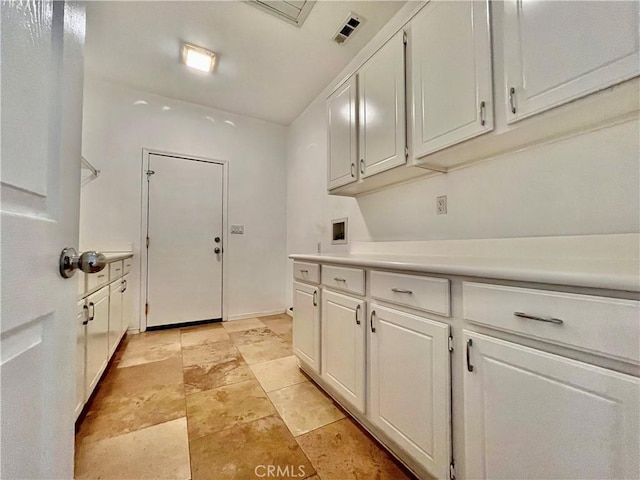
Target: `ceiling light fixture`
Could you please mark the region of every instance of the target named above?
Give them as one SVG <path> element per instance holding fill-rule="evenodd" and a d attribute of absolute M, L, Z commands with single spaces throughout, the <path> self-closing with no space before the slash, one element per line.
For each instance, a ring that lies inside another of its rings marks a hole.
<path fill-rule="evenodd" d="M 182 49 L 182 60 L 188 67 L 205 72 L 211 72 L 214 70 L 216 61 L 216 53 L 207 49 L 193 45 L 184 43 Z"/>

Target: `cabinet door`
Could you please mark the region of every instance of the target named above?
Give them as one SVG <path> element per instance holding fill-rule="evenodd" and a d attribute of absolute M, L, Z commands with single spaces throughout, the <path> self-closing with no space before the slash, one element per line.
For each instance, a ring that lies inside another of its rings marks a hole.
<path fill-rule="evenodd" d="M 336 90 L 327 100 L 328 142 L 328 190 L 357 181 L 358 176 L 357 163 L 357 111 L 356 107 L 357 97 L 357 79 L 354 75 Z"/>
<path fill-rule="evenodd" d="M 430 2 L 411 22 L 409 48 L 411 55 L 413 122 L 413 156 L 417 158 L 493 130 L 492 73 L 488 0 L 478 1 L 452 2 L 439 0 Z"/>
<path fill-rule="evenodd" d="M 450 459 L 450 354 L 448 348 L 449 325 L 372 304 L 369 327 L 370 363 L 371 367 L 370 378 L 371 411 L 369 416 L 375 425 L 382 430 L 429 471 L 436 478 L 448 478 Z"/>
<path fill-rule="evenodd" d="M 87 304 L 89 308 L 89 319 L 86 330 L 87 339 L 86 348 L 86 372 L 85 383 L 86 387 L 85 400 L 90 396 L 107 364 L 109 355 L 109 287 L 107 285 L 87 298 Z"/>
<path fill-rule="evenodd" d="M 293 349 L 298 358 L 316 373 L 320 373 L 320 343 L 319 288 L 310 285 L 294 282 L 293 339 Z"/>
<path fill-rule="evenodd" d="M 122 301 L 122 314 L 121 333 L 125 334 L 129 327 L 133 316 L 133 304 L 132 291 L 129 287 L 128 283 L 131 275 L 127 274 L 123 278 L 121 283 Z"/>
<path fill-rule="evenodd" d="M 406 145 L 405 124 L 405 80 L 403 31 L 400 31 L 365 63 L 358 72 L 359 108 L 359 149 L 360 161 L 359 168 L 361 177 L 366 177 L 406 163 L 405 149 Z"/>
<path fill-rule="evenodd" d="M 639 26 L 640 3 L 628 1 L 536 1 L 508 0 L 504 3 L 503 25 L 504 29 L 505 77 L 507 92 L 507 120 L 512 122 L 551 108 L 638 75 L 640 71 L 639 40 L 638 32 Z"/>
<path fill-rule="evenodd" d="M 359 299 L 325 290 L 323 290 L 322 298 L 322 377 L 347 401 L 360 413 L 365 413 L 365 348 L 366 322 L 365 301 Z"/>
<path fill-rule="evenodd" d="M 639 465 L 640 437 L 639 432 L 640 379 L 537 350 L 471 332 L 463 332 L 468 354 L 464 377 L 464 406 L 466 474 L 468 478 L 568 479 L 639 478 Z"/>
<path fill-rule="evenodd" d="M 117 281 L 110 284 L 109 309 L 109 355 L 112 355 L 116 348 L 121 337 L 122 331 L 122 308 L 123 304 L 122 291 L 122 285 L 121 281 Z"/>
<path fill-rule="evenodd" d="M 75 407 L 75 418 L 77 418 L 85 404 L 85 358 L 86 336 L 86 329 L 85 322 L 88 318 L 88 311 L 84 300 L 77 302 L 76 321 L 76 384 Z"/>

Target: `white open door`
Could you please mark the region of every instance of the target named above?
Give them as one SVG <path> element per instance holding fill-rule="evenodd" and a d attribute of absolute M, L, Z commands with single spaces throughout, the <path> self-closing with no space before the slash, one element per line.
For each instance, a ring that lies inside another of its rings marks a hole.
<path fill-rule="evenodd" d="M 64 247 L 77 247 L 78 240 L 83 74 L 83 52 L 85 21 L 84 5 L 45 0 L 43 1 L 1 2 L 1 119 L 1 327 L 1 351 L 0 478 L 73 478 L 76 311 L 77 278 L 63 279 L 58 270 L 59 254 Z"/>
<path fill-rule="evenodd" d="M 224 169 L 223 164 L 159 154 L 148 154 L 147 176 L 148 182 L 147 234 L 148 238 L 147 261 L 147 327 L 154 327 L 218 319 L 222 319 L 222 288 Z"/>

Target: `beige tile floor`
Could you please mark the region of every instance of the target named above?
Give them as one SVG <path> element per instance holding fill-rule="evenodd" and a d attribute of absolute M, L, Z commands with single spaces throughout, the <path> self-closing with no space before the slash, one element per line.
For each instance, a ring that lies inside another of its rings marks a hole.
<path fill-rule="evenodd" d="M 291 319 L 285 314 L 224 323 L 127 335 L 77 427 L 75 478 L 116 479 L 232 479 L 291 478 L 317 480 L 379 479 L 400 480 L 410 478 L 409 474 L 384 450 L 298 369 L 291 345 Z"/>

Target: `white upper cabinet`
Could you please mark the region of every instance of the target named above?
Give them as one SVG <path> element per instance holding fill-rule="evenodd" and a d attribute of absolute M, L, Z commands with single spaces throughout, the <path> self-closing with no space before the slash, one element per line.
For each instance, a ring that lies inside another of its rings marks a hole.
<path fill-rule="evenodd" d="M 406 163 L 405 149 L 406 145 L 405 118 L 405 77 L 404 54 L 404 32 L 400 31 L 369 59 L 358 72 L 359 108 L 359 168 L 362 179 Z"/>
<path fill-rule="evenodd" d="M 489 11 L 488 0 L 456 2 L 444 1 L 432 1 L 411 21 L 409 33 L 410 69 L 412 73 L 412 141 L 414 158 L 418 158 L 433 152 L 493 130 L 492 74 Z"/>
<path fill-rule="evenodd" d="M 505 59 L 504 73 L 507 92 L 507 121 L 514 122 L 638 75 L 640 68 L 638 25 L 640 3 L 632 1 L 553 1 L 507 0 L 504 4 L 504 33 L 503 40 Z"/>
<path fill-rule="evenodd" d="M 357 181 L 357 111 L 356 107 L 357 97 L 357 77 L 354 75 L 336 90 L 327 100 L 328 142 L 328 190 Z"/>
<path fill-rule="evenodd" d="M 638 434 L 640 415 L 640 382 L 638 378 L 471 332 L 465 332 L 466 356 L 464 379 L 464 433 L 466 477 L 476 479 L 608 479 L 639 478 L 640 438 Z"/>

